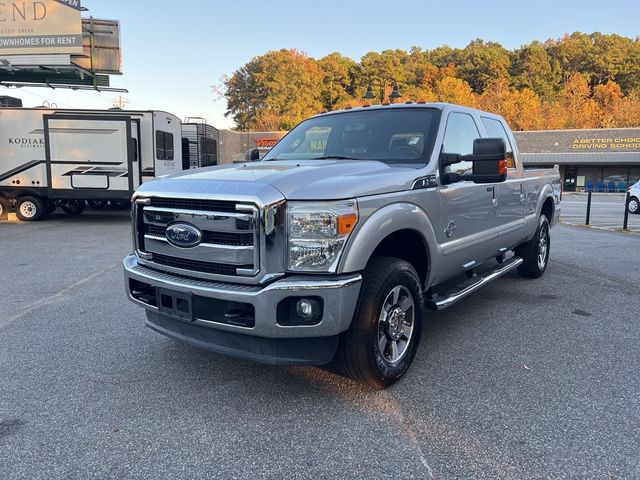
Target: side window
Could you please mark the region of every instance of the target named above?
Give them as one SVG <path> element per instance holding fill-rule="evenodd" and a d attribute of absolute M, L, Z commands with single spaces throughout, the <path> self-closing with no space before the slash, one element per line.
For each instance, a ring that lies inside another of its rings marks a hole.
<path fill-rule="evenodd" d="M 512 146 L 505 129 L 502 123 L 498 120 L 485 117 L 481 117 L 482 122 L 490 138 L 500 138 L 504 139 L 506 147 L 506 159 L 508 168 L 516 168 L 515 160 Z"/>
<path fill-rule="evenodd" d="M 443 144 L 443 149 L 445 153 L 465 155 L 473 153 L 473 140 L 480 138 L 480 134 L 473 118 L 471 115 L 462 113 L 451 113 L 448 118 Z M 471 172 L 473 163 L 464 161 L 448 166 L 445 171 L 462 174 Z"/>
<path fill-rule="evenodd" d="M 174 143 L 173 134 L 164 131 L 158 130 L 156 133 L 156 158 L 159 160 L 174 160 Z"/>

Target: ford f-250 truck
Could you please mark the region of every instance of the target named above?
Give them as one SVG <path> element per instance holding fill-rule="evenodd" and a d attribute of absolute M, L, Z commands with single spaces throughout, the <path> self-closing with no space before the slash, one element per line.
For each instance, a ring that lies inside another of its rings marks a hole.
<path fill-rule="evenodd" d="M 157 179 L 140 186 L 133 198 L 133 237 L 135 252 L 123 260 L 128 298 L 146 309 L 146 325 L 158 332 L 204 349 L 273 364 L 331 364 L 352 378 L 381 389 L 403 377 L 416 353 L 427 309 L 441 310 L 515 268 L 526 278 L 542 276 L 550 256 L 550 228 L 559 218 L 560 185 L 558 169 L 524 171 L 512 133 L 501 116 L 455 105 L 414 103 L 333 111 L 306 119 L 285 136 L 261 161 L 214 167 Z"/>

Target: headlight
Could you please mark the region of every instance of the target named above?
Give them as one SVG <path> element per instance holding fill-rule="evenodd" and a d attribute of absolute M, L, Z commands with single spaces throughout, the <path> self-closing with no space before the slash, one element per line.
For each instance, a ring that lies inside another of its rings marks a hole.
<path fill-rule="evenodd" d="M 354 228 L 358 220 L 357 202 L 354 200 L 334 203 L 289 203 L 287 209 L 288 231 L 288 270 L 301 271 L 328 272 L 335 268 L 343 248 L 349 235 Z"/>

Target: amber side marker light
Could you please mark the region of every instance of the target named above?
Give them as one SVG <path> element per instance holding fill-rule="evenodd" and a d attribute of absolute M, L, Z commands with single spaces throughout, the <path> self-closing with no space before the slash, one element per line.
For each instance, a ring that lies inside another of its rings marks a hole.
<path fill-rule="evenodd" d="M 343 235 L 348 234 L 354 229 L 358 219 L 358 216 L 355 214 L 345 214 L 339 216 L 338 221 L 338 234 Z"/>

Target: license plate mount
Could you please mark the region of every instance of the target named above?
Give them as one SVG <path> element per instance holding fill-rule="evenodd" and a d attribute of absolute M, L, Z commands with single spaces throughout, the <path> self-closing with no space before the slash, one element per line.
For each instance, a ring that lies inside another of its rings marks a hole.
<path fill-rule="evenodd" d="M 190 321 L 194 321 L 192 305 L 192 294 L 190 293 L 179 292 L 159 287 L 157 290 L 158 308 L 161 313 L 165 313 L 183 320 Z"/>

